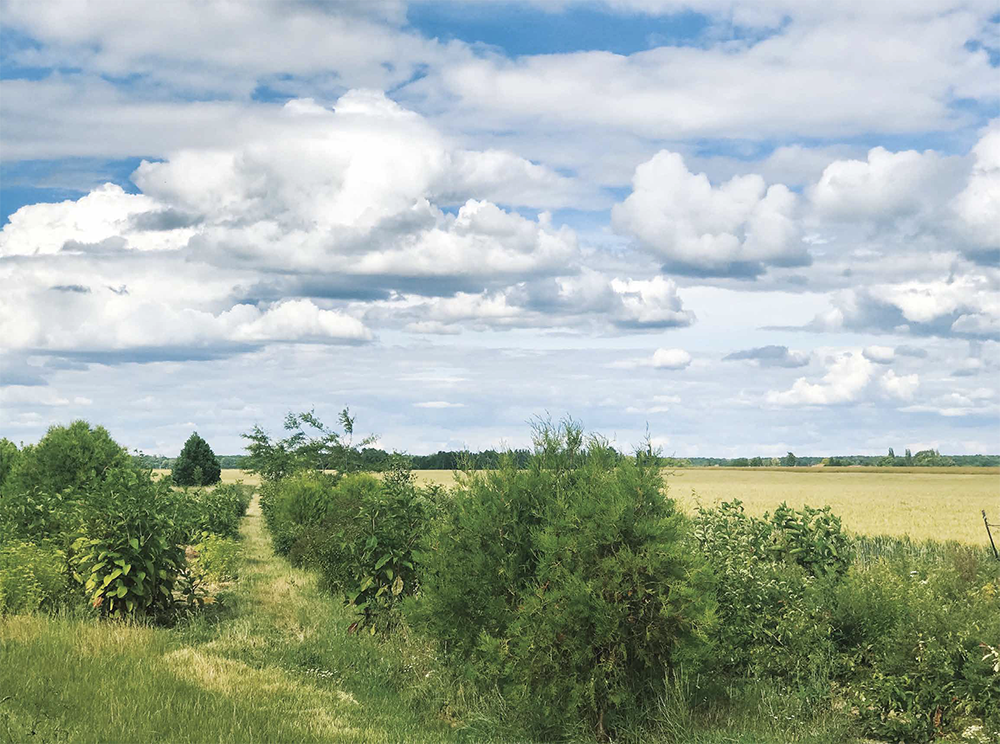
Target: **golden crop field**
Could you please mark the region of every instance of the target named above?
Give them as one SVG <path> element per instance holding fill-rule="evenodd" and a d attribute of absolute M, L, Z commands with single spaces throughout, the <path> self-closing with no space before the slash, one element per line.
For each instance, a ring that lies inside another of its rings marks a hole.
<path fill-rule="evenodd" d="M 669 471 L 666 478 L 670 495 L 691 513 L 699 504 L 707 506 L 735 499 L 742 500 L 750 513 L 760 514 L 786 501 L 792 507 L 829 505 L 851 531 L 862 534 L 908 535 L 914 539 L 956 540 L 971 544 L 989 544 L 980 511 L 986 509 L 991 521 L 1000 522 L 1000 470 L 993 468 L 858 468 L 688 468 Z M 449 486 L 454 482 L 454 472 L 445 470 L 414 471 L 418 483 L 437 483 Z M 258 478 L 238 470 L 222 470 L 222 482 L 242 481 L 249 485 L 259 484 Z"/>
<path fill-rule="evenodd" d="M 980 511 L 985 508 L 993 522 L 1000 522 L 1000 470 L 993 468 L 810 468 L 780 469 L 685 468 L 667 472 L 668 493 L 691 513 L 699 504 L 707 506 L 739 498 L 751 513 L 760 514 L 785 502 L 794 507 L 829 505 L 851 531 L 863 534 L 908 535 L 915 539 L 956 540 L 972 544 L 989 544 Z M 453 483 L 452 471 L 416 471 L 418 482 Z"/>

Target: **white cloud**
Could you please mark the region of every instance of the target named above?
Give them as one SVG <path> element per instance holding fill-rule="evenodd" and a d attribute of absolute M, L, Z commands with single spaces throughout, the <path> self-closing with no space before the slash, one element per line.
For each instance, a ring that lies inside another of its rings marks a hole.
<path fill-rule="evenodd" d="M 429 409 L 440 409 L 461 408 L 465 407 L 465 404 L 445 401 L 426 401 L 426 402 L 413 403 L 413 407 Z"/>
<path fill-rule="evenodd" d="M 610 282 L 611 289 L 618 297 L 620 308 L 617 314 L 620 325 L 641 328 L 661 328 L 690 325 L 695 319 L 693 313 L 684 309 L 675 282 L 658 276 L 650 280 L 624 280 L 616 278 Z"/>
<path fill-rule="evenodd" d="M 887 395 L 893 398 L 906 401 L 912 400 L 919 386 L 919 376 L 915 374 L 901 376 L 897 375 L 893 370 L 890 370 L 879 379 L 879 385 L 882 391 Z"/>
<path fill-rule="evenodd" d="M 616 229 L 634 237 L 642 247 L 664 261 L 666 268 L 701 275 L 754 275 L 760 273 L 767 264 L 792 265 L 806 264 L 810 261 L 795 221 L 797 197 L 782 185 L 767 186 L 759 175 L 738 176 L 714 188 L 705 174 L 691 174 L 678 153 L 663 151 L 637 167 L 630 195 L 613 209 L 612 216 Z"/>
<path fill-rule="evenodd" d="M 692 358 L 688 352 L 682 349 L 666 349 L 662 348 L 655 351 L 652 358 L 652 366 L 658 369 L 680 370 L 686 368 L 691 364 Z"/>
<path fill-rule="evenodd" d="M 1000 188 L 1000 122 L 995 121 L 973 149 L 975 161 L 967 186 L 951 203 L 960 220 L 961 227 L 970 243 L 970 253 L 996 263 L 1000 253 Z"/>
<path fill-rule="evenodd" d="M 940 209 L 959 186 L 965 168 L 961 158 L 945 158 L 933 151 L 920 152 L 912 151 L 890 152 L 881 146 L 870 150 L 866 161 L 854 160 L 837 160 L 827 165 L 818 181 L 810 190 L 811 202 L 822 216 L 836 220 L 855 221 L 859 219 L 886 221 Z"/>
<path fill-rule="evenodd" d="M 769 392 L 766 397 L 767 402 L 778 406 L 832 405 L 856 402 L 862 395 L 870 382 L 873 370 L 871 362 L 858 353 L 849 352 L 840 355 L 829 365 L 828 370 L 820 382 L 811 384 L 806 377 L 799 377 L 790 389 L 782 392 L 774 391 Z"/>
<path fill-rule="evenodd" d="M 889 364 L 894 360 L 896 352 L 893 347 L 873 345 L 864 347 L 863 354 L 866 359 L 879 364 Z"/>

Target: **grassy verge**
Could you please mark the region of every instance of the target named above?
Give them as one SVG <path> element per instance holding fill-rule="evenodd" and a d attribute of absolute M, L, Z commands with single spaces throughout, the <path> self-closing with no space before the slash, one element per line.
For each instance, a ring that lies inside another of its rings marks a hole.
<path fill-rule="evenodd" d="M 317 590 L 313 576 L 273 556 L 255 504 L 243 524 L 246 561 L 241 579 L 220 598 L 220 605 L 172 629 L 96 621 L 85 617 L 14 616 L 0 619 L 0 741 L 77 742 L 169 742 L 338 741 L 352 742 L 449 741 L 456 737 L 449 724 L 427 713 L 436 707 L 405 703 L 399 688 L 420 673 L 414 667 L 426 662 L 407 649 L 377 643 L 374 639 L 347 637 L 350 613 Z"/>

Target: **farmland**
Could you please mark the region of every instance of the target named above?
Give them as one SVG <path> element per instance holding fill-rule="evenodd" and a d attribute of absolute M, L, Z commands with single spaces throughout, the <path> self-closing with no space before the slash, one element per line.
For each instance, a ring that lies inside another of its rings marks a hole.
<path fill-rule="evenodd" d="M 691 513 L 698 505 L 708 506 L 737 499 L 743 502 L 749 512 L 758 515 L 785 502 L 794 507 L 806 505 L 817 507 L 829 506 L 842 518 L 847 529 L 858 534 L 902 536 L 907 535 L 916 540 L 955 540 L 973 545 L 986 545 L 987 539 L 980 512 L 984 508 L 997 514 L 990 518 L 1000 522 L 1000 470 L 993 468 L 688 468 L 666 471 L 667 493 Z M 454 483 L 454 472 L 439 470 L 414 471 L 417 483 L 450 486 Z M 237 470 L 222 470 L 223 483 L 241 481 L 249 485 L 260 484 L 257 476 Z"/>

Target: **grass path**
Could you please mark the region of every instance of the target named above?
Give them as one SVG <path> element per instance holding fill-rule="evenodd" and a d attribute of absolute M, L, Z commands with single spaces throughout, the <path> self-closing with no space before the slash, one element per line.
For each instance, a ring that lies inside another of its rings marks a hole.
<path fill-rule="evenodd" d="M 255 501 L 242 527 L 246 560 L 241 579 L 221 597 L 220 605 L 172 629 L 96 621 L 85 617 L 18 616 L 0 619 L 0 741 L 75 742 L 347 742 L 448 741 L 456 738 L 450 726 L 428 714 L 435 706 L 406 704 L 399 689 L 416 676 L 413 651 L 346 634 L 352 616 L 334 600 L 318 591 L 313 575 L 294 568 L 271 551 Z"/>

